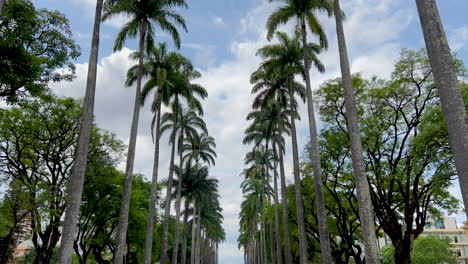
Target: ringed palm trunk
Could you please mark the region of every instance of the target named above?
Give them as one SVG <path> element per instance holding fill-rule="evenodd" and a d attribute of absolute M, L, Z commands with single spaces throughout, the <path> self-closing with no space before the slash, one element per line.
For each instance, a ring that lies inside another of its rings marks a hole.
<path fill-rule="evenodd" d="M 177 129 L 178 117 L 178 107 L 175 107 L 174 113 L 175 119 L 173 125 L 173 129 L 171 137 L 173 141 L 171 149 L 171 153 L 170 166 L 167 187 L 165 205 L 165 215 L 164 220 L 163 233 L 161 247 L 161 253 L 160 264 L 166 264 L 167 260 L 168 239 L 169 229 L 170 216 L 171 204 L 171 197 L 173 180 L 174 166 L 175 147 L 176 143 L 175 137 Z M 178 102 L 177 97 L 176 98 L 176 102 Z"/>
<path fill-rule="evenodd" d="M 182 181 L 183 165 L 182 154 L 183 156 L 182 148 L 181 144 L 183 144 L 183 133 L 181 130 L 181 134 L 179 143 L 180 151 L 180 158 L 179 162 L 180 176 L 181 176 L 178 182 L 178 187 L 176 201 L 176 214 L 175 225 L 174 240 L 173 251 L 172 264 L 177 264 L 178 257 L 179 235 L 179 223 L 181 204 L 181 197 Z"/>
<path fill-rule="evenodd" d="M 275 241 L 273 229 L 273 224 L 271 220 L 271 218 L 268 225 L 269 226 L 270 248 L 271 262 L 272 264 L 276 264 L 276 259 L 275 244 L 274 239 Z"/>
<path fill-rule="evenodd" d="M 195 264 L 200 264 L 201 250 L 201 246 L 202 242 L 201 237 L 201 205 L 198 211 L 197 223 L 196 230 L 196 239 L 195 248 L 196 246 L 195 255 Z"/>
<path fill-rule="evenodd" d="M 198 209 L 196 203 L 196 199 L 194 202 L 194 211 L 192 221 L 192 232 L 191 251 L 191 259 L 190 263 L 193 264 L 195 263 L 195 256 L 196 248 L 195 246 L 197 242 L 196 239 L 196 225 L 197 211 Z"/>
<path fill-rule="evenodd" d="M 346 44 L 342 21 L 340 5 L 339 0 L 334 0 L 334 10 L 336 22 L 336 27 L 339 50 L 341 68 L 342 80 L 344 91 L 347 123 L 348 129 L 348 133 L 350 140 L 352 159 L 353 170 L 355 177 L 357 192 L 358 206 L 361 225 L 362 229 L 366 255 L 366 263 L 371 264 L 375 264 L 379 263 L 378 248 L 377 248 L 374 222 L 373 207 L 366 173 L 361 140 L 361 135 L 354 95 L 354 90 L 352 86 L 352 81 L 349 64 Z"/>
<path fill-rule="evenodd" d="M 0 19 L 3 15 L 3 11 L 6 4 L 6 0 L 0 0 Z M 102 0 L 101 2 L 101 8 L 102 6 Z"/>
<path fill-rule="evenodd" d="M 307 54 L 307 35 L 304 18 L 301 22 L 301 26 L 303 46 L 305 71 L 307 104 L 309 121 L 309 127 L 311 144 L 312 160 L 314 180 L 317 212 L 322 263 L 332 263 L 328 226 L 326 215 L 324 195 L 322 184 L 320 157 L 318 143 L 318 139 L 312 95 L 309 72 L 310 64 Z M 301 256 L 301 264 L 304 264 L 308 262 L 307 253 L 305 228 L 304 223 L 304 219 L 302 216 L 299 232 L 299 237 Z"/>
<path fill-rule="evenodd" d="M 276 143 L 273 143 L 273 150 L 275 159 L 274 162 L 274 202 L 275 224 L 275 228 L 276 256 L 277 262 L 278 264 L 282 264 L 282 251 L 281 247 L 280 228 L 279 212 L 278 207 L 278 192 L 277 177 L 278 179 L 277 165 L 278 163 L 277 158 Z"/>
<path fill-rule="evenodd" d="M 285 177 L 284 161 L 283 156 L 283 152 L 280 148 L 279 150 L 280 175 L 281 186 L 282 204 L 283 229 L 284 240 L 285 262 L 286 264 L 293 263 L 293 262 L 290 239 L 290 232 L 289 227 L 288 212 L 287 193 Z"/>
<path fill-rule="evenodd" d="M 306 241 L 305 227 L 304 216 L 304 210 L 303 206 L 302 193 L 301 181 L 299 173 L 299 162 L 298 147 L 296 131 L 295 118 L 291 111 L 290 121 L 291 123 L 291 136 L 292 140 L 293 160 L 293 168 L 295 191 L 296 208 L 297 214 L 299 242 L 300 260 L 300 264 L 308 264 L 307 248 Z M 295 106 L 294 105 L 293 80 L 291 77 L 290 81 L 289 94 L 291 107 Z"/>
<path fill-rule="evenodd" d="M 140 106 L 141 101 L 140 96 L 142 73 L 144 53 L 144 44 L 147 28 L 147 21 L 143 21 L 140 27 L 139 54 L 139 66 L 138 70 L 137 83 L 134 106 L 133 114 L 127 158 L 125 174 L 125 178 L 122 199 L 117 233 L 116 242 L 116 248 L 114 258 L 114 264 L 122 264 L 124 258 L 126 243 L 126 239 L 128 224 L 128 218 L 130 202 L 131 191 L 135 152 L 139 118 Z"/>
<path fill-rule="evenodd" d="M 181 264 L 186 264 L 186 256 L 187 246 L 188 228 L 188 219 L 189 215 L 188 213 L 190 202 L 191 201 L 186 198 L 185 199 L 185 209 L 184 220 L 183 227 L 184 225 L 183 232 L 183 238 L 181 252 Z"/>
<path fill-rule="evenodd" d="M 88 74 L 83 111 L 77 148 L 72 175 L 70 182 L 66 206 L 66 211 L 59 252 L 58 262 L 66 264 L 71 263 L 71 259 L 73 251 L 73 246 L 77 230 L 78 216 L 81 203 L 89 147 L 89 143 L 91 135 L 93 116 L 94 103 L 95 99 L 95 91 L 97 76 L 97 65 L 100 35 L 100 25 L 102 12 L 103 0 L 97 0 L 96 4 L 95 17 L 88 70 Z M 0 17 L 2 16 L 3 8 L 6 0 L 0 0 Z"/>
<path fill-rule="evenodd" d="M 443 26 L 440 18 L 435 0 L 416 0 L 419 15 L 429 58 L 435 81 L 440 97 L 443 112 L 449 135 L 457 173 L 459 178 L 462 195 L 465 209 L 465 213 L 468 218 L 468 131 L 467 116 L 460 87 L 457 78 L 455 68 Z"/>
<path fill-rule="evenodd" d="M 152 253 L 153 233 L 155 217 L 156 212 L 157 190 L 158 173 L 159 163 L 159 153 L 160 129 L 161 107 L 161 97 L 162 96 L 158 95 L 157 102 L 157 113 L 156 126 L 155 145 L 155 149 L 153 165 L 152 179 L 149 203 L 149 209 L 147 222 L 144 249 L 143 264 L 152 264 Z"/>

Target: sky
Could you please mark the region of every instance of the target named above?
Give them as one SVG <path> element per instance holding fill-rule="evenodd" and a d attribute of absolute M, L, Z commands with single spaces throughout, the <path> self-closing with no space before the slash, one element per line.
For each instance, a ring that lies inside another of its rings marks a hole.
<path fill-rule="evenodd" d="M 251 147 L 242 145 L 243 131 L 248 125 L 244 118 L 250 109 L 252 99 L 249 76 L 258 66 L 259 60 L 255 55 L 257 49 L 267 44 L 265 26 L 268 15 L 279 6 L 266 0 L 187 0 L 189 8 L 180 11 L 186 19 L 188 32 L 181 32 L 182 45 L 180 52 L 191 59 L 203 76 L 196 81 L 207 89 L 209 96 L 204 102 L 205 118 L 210 134 L 216 139 L 218 156 L 215 167 L 210 168 L 210 174 L 220 181 L 220 192 L 227 240 L 220 247 L 220 264 L 242 264 L 242 252 L 237 248 L 238 216 L 242 196 L 239 186 L 242 180 L 239 175 L 243 168 L 243 156 Z M 418 49 L 425 46 L 414 1 L 402 0 L 346 0 L 341 3 L 347 18 L 344 24 L 352 72 L 361 72 L 366 78 L 374 75 L 385 78 L 389 76 L 402 48 Z M 104 23 L 101 28 L 101 35 L 95 108 L 96 123 L 100 127 L 113 132 L 127 144 L 129 138 L 135 87 L 125 88 L 124 83 L 127 69 L 136 63 L 127 57 L 137 46 L 136 40 L 129 40 L 121 51 L 113 53 L 113 43 L 117 33 L 126 19 L 122 17 Z M 34 0 L 37 7 L 59 10 L 69 18 L 74 40 L 81 46 L 82 54 L 77 60 L 77 78 L 71 82 L 53 84 L 52 88 L 58 95 L 82 98 L 84 94 L 95 6 L 95 0 Z M 438 6 L 452 50 L 468 65 L 468 19 L 466 15 L 468 0 L 438 0 Z M 147 106 L 141 110 L 134 172 L 143 174 L 149 179 L 152 168 L 154 147 L 150 135 L 151 113 Z M 316 90 L 323 81 L 340 76 L 339 60 L 333 19 L 319 14 L 328 36 L 330 44 L 328 50 L 319 55 L 326 68 L 326 72 L 321 74 L 311 69 L 312 88 Z M 169 148 L 167 136 L 162 138 L 161 144 L 159 178 L 167 178 L 169 163 Z M 307 117 L 305 106 L 301 106 L 301 120 L 298 124 L 300 150 L 308 139 Z M 158 30 L 156 36 L 157 42 L 166 42 L 174 49 L 172 41 L 167 34 Z M 288 181 L 292 181 L 291 151 L 287 148 L 286 165 Z M 280 30 L 291 32 L 294 25 L 290 23 Z M 452 192 L 460 197 L 459 190 L 455 185 Z M 126 163 L 122 162 L 118 167 L 123 170 Z"/>

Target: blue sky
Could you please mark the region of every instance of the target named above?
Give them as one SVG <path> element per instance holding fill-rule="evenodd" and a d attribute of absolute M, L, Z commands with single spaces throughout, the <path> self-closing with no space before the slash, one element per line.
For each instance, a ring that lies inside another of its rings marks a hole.
<path fill-rule="evenodd" d="M 239 188 L 243 155 L 249 148 L 242 145 L 242 133 L 246 126 L 245 117 L 251 102 L 249 75 L 258 65 L 259 61 L 255 56 L 256 49 L 266 44 L 264 25 L 268 16 L 276 6 L 265 0 L 188 0 L 189 10 L 181 10 L 187 21 L 188 33 L 182 33 L 182 53 L 191 58 L 204 76 L 198 82 L 206 87 L 210 95 L 205 102 L 205 118 L 210 132 L 217 141 L 218 161 L 210 173 L 219 179 L 228 241 L 220 247 L 221 264 L 242 263 L 242 253 L 237 250 L 237 216 L 242 198 Z M 382 77 L 388 77 L 401 48 L 421 48 L 424 44 L 414 1 L 402 0 L 342 0 L 342 7 L 347 15 L 345 29 L 353 72 L 361 72 L 366 76 L 376 75 Z M 114 132 L 124 141 L 128 141 L 134 90 L 123 86 L 126 70 L 134 63 L 127 58 L 132 49 L 136 49 L 136 41 L 129 41 L 122 52 L 112 53 L 113 41 L 123 20 L 119 19 L 102 26 L 95 115 L 99 126 Z M 84 93 L 95 0 L 35 0 L 37 6 L 60 10 L 69 18 L 75 39 L 82 48 L 82 55 L 77 62 L 77 79 L 70 83 L 53 84 L 53 88 L 60 95 L 82 97 Z M 451 46 L 463 61 L 468 65 L 468 20 L 466 16 L 468 0 L 439 0 L 438 5 Z M 138 138 L 135 171 L 149 176 L 151 172 L 153 154 L 149 126 L 151 115 L 148 109 L 144 108 L 141 114 L 140 130 Z M 316 88 L 325 80 L 339 76 L 339 65 L 333 20 L 323 16 L 322 20 L 329 37 L 330 48 L 320 56 L 327 69 L 326 74 L 319 74 L 312 70 L 312 87 Z M 162 143 L 160 174 L 163 178 L 167 176 L 169 150 L 167 144 Z M 309 136 L 304 118 L 298 123 L 301 147 Z M 159 32 L 156 40 L 172 43 L 166 34 Z M 282 30 L 291 30 L 293 24 L 288 24 Z M 290 161 L 286 166 L 287 172 L 291 173 Z M 305 117 L 305 108 L 301 107 L 301 114 Z M 289 154 L 285 160 L 291 161 Z M 460 192 L 454 187 L 455 194 Z"/>

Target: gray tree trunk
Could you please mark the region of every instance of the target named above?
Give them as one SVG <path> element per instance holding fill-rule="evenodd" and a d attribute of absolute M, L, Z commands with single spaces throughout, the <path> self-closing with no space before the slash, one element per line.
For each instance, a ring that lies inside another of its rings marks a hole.
<path fill-rule="evenodd" d="M 187 247 L 188 229 L 188 219 L 189 215 L 188 213 L 190 202 L 186 197 L 185 200 L 185 210 L 184 219 L 183 238 L 181 252 L 181 264 L 186 264 L 186 257 Z"/>
<path fill-rule="evenodd" d="M 196 243 L 195 248 L 196 246 L 195 257 L 195 264 L 200 264 L 201 250 L 201 246 L 202 242 L 201 237 L 201 208 L 200 206 L 198 213 L 196 230 L 196 234 L 197 238 L 196 239 Z"/>
<path fill-rule="evenodd" d="M 196 239 L 196 224 L 197 212 L 196 199 L 194 202 L 194 211 L 192 221 L 192 232 L 191 255 L 191 259 L 190 263 L 193 264 L 195 263 L 195 246 L 197 242 Z"/>
<path fill-rule="evenodd" d="M 290 238 L 290 233 L 288 215 L 287 191 L 286 187 L 285 174 L 283 154 L 283 150 L 281 147 L 279 151 L 280 174 L 282 203 L 283 230 L 284 240 L 285 264 L 293 263 L 291 247 Z"/>
<path fill-rule="evenodd" d="M 174 113 L 175 119 L 173 125 L 173 129 L 171 137 L 173 141 L 171 149 L 171 155 L 169 173 L 166 193 L 165 208 L 165 214 L 164 218 L 162 240 L 161 245 L 160 264 L 166 264 L 167 258 L 168 243 L 169 227 L 170 219 L 171 201 L 171 197 L 173 180 L 174 166 L 175 148 L 176 142 L 175 138 L 177 129 L 178 117 L 178 107 L 175 107 Z M 178 102 L 177 97 L 175 102 Z"/>
<path fill-rule="evenodd" d="M 361 140 L 361 133 L 359 125 L 359 120 L 354 95 L 354 89 L 353 89 L 347 50 L 341 15 L 341 10 L 339 0 L 334 0 L 334 10 L 339 51 L 343 87 L 344 91 L 347 123 L 348 129 L 348 133 L 350 140 L 353 169 L 356 183 L 359 214 L 365 248 L 365 259 L 367 264 L 379 264 L 379 259 L 378 250 L 374 222 L 373 207 L 366 173 Z"/>
<path fill-rule="evenodd" d="M 6 4 L 6 0 L 0 0 L 0 19 L 3 15 L 3 11 Z M 102 5 L 102 0 L 101 2 L 101 7 Z"/>
<path fill-rule="evenodd" d="M 443 26 L 440 18 L 435 0 L 416 0 L 418 10 L 425 41 L 428 54 L 436 85 L 439 93 L 443 112 L 449 135 L 457 173 L 459 178 L 461 190 L 465 207 L 465 213 L 468 218 L 468 131 L 467 116 L 461 91 L 457 78 L 455 68 Z"/>
<path fill-rule="evenodd" d="M 309 72 L 310 68 L 310 63 L 308 58 L 306 28 L 305 21 L 302 19 L 301 24 L 304 58 L 305 71 L 307 104 L 309 121 L 309 126 L 311 145 L 312 160 L 314 180 L 316 201 L 320 243 L 322 263 L 327 264 L 332 263 L 330 243 L 324 196 L 322 184 L 320 157 L 318 142 L 318 138 L 312 95 Z M 299 232 L 300 252 L 306 252 L 306 237 L 303 219 L 301 224 L 298 220 L 300 227 Z M 307 255 L 301 254 L 301 264 L 305 264 L 308 263 Z"/>
<path fill-rule="evenodd" d="M 273 229 L 273 224 L 271 218 L 268 225 L 269 230 L 270 244 L 270 248 L 271 262 L 272 264 L 276 264 L 276 258 L 275 243 L 275 239 Z"/>
<path fill-rule="evenodd" d="M 78 219 L 82 196 L 83 187 L 87 163 L 88 153 L 92 127 L 95 96 L 95 91 L 97 76 L 97 66 L 100 32 L 100 25 L 102 12 L 103 0 L 97 0 L 96 5 L 95 16 L 89 63 L 88 68 L 88 73 L 81 124 L 77 148 L 75 156 L 75 161 L 69 186 L 66 207 L 66 211 L 59 252 L 59 263 L 67 264 L 72 262 L 73 245 L 76 235 Z M 2 13 L 5 1 L 0 2 L 0 18 Z"/>
<path fill-rule="evenodd" d="M 144 56 L 144 43 L 147 27 L 147 21 L 144 21 L 141 25 L 140 29 L 139 50 L 139 66 L 137 79 L 137 83 L 134 106 L 129 143 L 127 156 L 124 185 L 120 211 L 116 241 L 116 247 L 114 257 L 114 264 L 122 264 L 124 259 L 126 244 L 126 240 L 128 224 L 129 207 L 130 205 L 131 191 L 136 144 L 138 129 L 139 117 L 141 100 L 140 95 L 142 76 L 142 72 Z"/>
<path fill-rule="evenodd" d="M 155 145 L 153 166 L 152 179 L 150 195 L 149 204 L 149 211 L 147 221 L 144 249 L 143 264 L 152 264 L 152 254 L 153 234 L 154 224 L 156 212 L 157 192 L 158 171 L 159 165 L 159 153 L 160 129 L 161 107 L 161 97 L 162 96 L 158 95 L 157 100 L 157 104 L 156 109 L 157 113 L 155 137 Z"/>
<path fill-rule="evenodd" d="M 278 161 L 277 157 L 276 143 L 273 143 L 273 150 L 275 159 L 274 162 L 274 201 L 275 223 L 275 228 L 276 256 L 276 260 L 277 264 L 282 264 L 282 251 L 281 246 L 280 227 L 279 213 L 278 204 L 279 204 L 278 197 L 278 186 L 277 182 L 278 174 L 277 167 Z"/>
<path fill-rule="evenodd" d="M 181 131 L 180 134 L 179 149 L 180 151 L 179 156 L 180 154 L 179 166 L 180 172 L 178 186 L 176 201 L 176 217 L 175 221 L 174 242 L 173 249 L 172 264 L 177 264 L 178 257 L 179 235 L 179 221 L 180 217 L 181 201 L 182 178 L 183 170 L 183 162 L 182 158 L 183 156 L 182 147 L 180 144 L 183 144 L 183 131 Z"/>
<path fill-rule="evenodd" d="M 304 217 L 304 213 L 301 182 L 299 171 L 299 162 L 298 147 L 296 130 L 295 118 L 292 113 L 290 117 L 291 127 L 292 150 L 293 152 L 293 168 L 295 191 L 295 195 L 297 216 L 299 239 L 300 264 L 308 264 L 308 260 L 306 238 Z M 293 80 L 291 78 L 290 83 L 289 92 L 290 106 L 293 107 L 294 105 L 294 96 L 292 84 L 293 84 Z M 293 112 L 293 109 L 290 110 Z"/>

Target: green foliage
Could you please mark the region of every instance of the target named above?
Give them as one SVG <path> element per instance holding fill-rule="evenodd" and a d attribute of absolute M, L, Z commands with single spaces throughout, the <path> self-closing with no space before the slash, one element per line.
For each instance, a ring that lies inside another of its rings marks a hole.
<path fill-rule="evenodd" d="M 71 81 L 75 75 L 75 66 L 71 62 L 80 56 L 80 48 L 73 42 L 68 19 L 61 12 L 44 9 L 37 10 L 30 0 L 9 0 L 6 4 L 3 16 L 0 25 L 0 77 L 0 98 L 12 103 L 27 95 L 38 95 L 47 90 L 49 82 Z"/>
<path fill-rule="evenodd" d="M 55 246 L 60 238 L 60 232 L 59 228 L 65 208 L 65 194 L 74 160 L 75 150 L 82 110 L 81 103 L 77 100 L 69 98 L 61 98 L 50 96 L 42 96 L 36 99 L 23 101 L 14 107 L 0 110 L 0 172 L 3 180 L 9 184 L 10 190 L 18 190 L 11 185 L 16 183 L 26 198 L 27 203 L 20 202 L 18 212 L 27 212 L 31 219 L 31 223 L 34 230 L 32 240 L 35 246 L 35 258 L 47 261 L 52 258 Z M 89 161 L 88 174 L 115 164 L 119 161 L 124 146 L 115 136 L 108 132 L 93 128 L 89 154 Z M 49 243 L 40 243 L 40 241 L 48 239 Z"/>
<path fill-rule="evenodd" d="M 455 250 L 451 246 L 451 242 L 450 238 L 446 237 L 440 237 L 432 235 L 427 236 L 422 236 L 418 238 L 414 241 L 414 245 L 411 256 L 411 263 L 416 264 L 437 264 L 441 263 L 448 264 L 457 264 L 457 256 Z M 386 264 L 394 264 L 395 262 L 393 258 L 394 252 L 394 248 L 391 244 L 382 249 L 383 263 Z"/>

